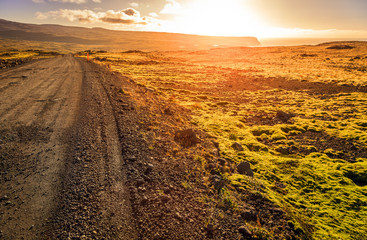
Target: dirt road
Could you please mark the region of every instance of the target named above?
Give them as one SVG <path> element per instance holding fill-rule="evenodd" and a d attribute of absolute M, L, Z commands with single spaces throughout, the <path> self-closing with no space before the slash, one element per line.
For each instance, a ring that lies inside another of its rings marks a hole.
<path fill-rule="evenodd" d="M 44 239 L 59 238 L 64 239 L 76 237 L 82 238 L 133 239 L 137 238 L 134 221 L 131 216 L 131 208 L 129 193 L 125 186 L 126 176 L 122 167 L 123 162 L 114 110 L 105 87 L 108 81 L 105 75 L 91 63 L 69 56 L 36 61 L 22 66 L 0 72 L 0 239 Z"/>

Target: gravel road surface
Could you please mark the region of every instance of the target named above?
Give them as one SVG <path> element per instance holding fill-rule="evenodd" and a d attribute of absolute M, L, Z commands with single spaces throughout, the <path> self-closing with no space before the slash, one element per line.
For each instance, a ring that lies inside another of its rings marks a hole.
<path fill-rule="evenodd" d="M 58 57 L 40 60 L 0 72 L 0 239 L 65 239 L 72 238 L 101 239 L 137 239 L 137 234 L 131 211 L 130 197 L 125 184 L 126 176 L 122 166 L 123 162 L 118 135 L 118 128 L 114 110 L 105 86 L 109 82 L 108 76 L 89 62 L 69 56 Z"/>

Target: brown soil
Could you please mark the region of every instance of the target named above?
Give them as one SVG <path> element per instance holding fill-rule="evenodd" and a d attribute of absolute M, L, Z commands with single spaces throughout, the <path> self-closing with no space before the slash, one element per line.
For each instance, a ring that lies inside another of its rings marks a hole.
<path fill-rule="evenodd" d="M 207 72 L 208 76 L 223 74 L 223 80 L 213 84 L 208 84 L 204 81 L 191 83 L 185 83 L 183 82 L 179 84 L 164 82 L 154 82 L 155 86 L 159 87 L 193 91 L 197 94 L 203 94 L 207 96 L 224 98 L 225 100 L 236 103 L 245 103 L 251 101 L 251 98 L 244 96 L 242 91 L 258 91 L 280 89 L 289 91 L 304 92 L 315 97 L 319 97 L 324 99 L 332 97 L 334 94 L 360 92 L 367 92 L 367 86 L 357 86 L 345 84 L 341 85 L 333 83 L 328 83 L 314 82 L 290 79 L 279 77 L 247 76 L 241 75 L 239 71 L 230 70 L 223 68 L 221 73 L 216 70 L 211 71 L 213 72 Z M 254 124 L 268 124 L 267 122 L 261 123 L 254 118 Z M 278 102 L 278 99 L 273 99 L 274 102 Z M 250 125 L 252 120 L 249 120 Z"/>
<path fill-rule="evenodd" d="M 1 167 L 0 236 L 4 239 L 174 239 L 239 239 L 244 236 L 237 230 L 247 222 L 254 222 L 269 230 L 273 230 L 276 238 L 297 239 L 292 226 L 287 224 L 288 217 L 284 212 L 255 192 L 236 192 L 235 197 L 247 203 L 235 209 L 222 204 L 221 192 L 214 188 L 208 180 L 214 169 L 209 170 L 194 156 L 204 156 L 209 165 L 218 166 L 219 153 L 211 137 L 190 125 L 189 111 L 172 103 L 162 100 L 156 92 L 136 84 L 131 80 L 87 61 L 67 56 L 42 60 L 3 71 L 0 80 L 0 118 Z M 189 129 L 196 137 L 189 146 L 179 142 L 176 132 Z M 224 171 L 234 171 L 232 166 Z"/>
<path fill-rule="evenodd" d="M 328 135 L 326 132 L 322 132 L 307 131 L 294 136 L 288 136 L 288 140 L 293 140 L 296 144 L 292 146 L 289 146 L 281 150 L 282 153 L 291 154 L 299 154 L 303 156 L 308 155 L 313 152 L 323 152 L 326 150 L 333 150 L 331 151 L 326 151 L 326 153 L 330 158 L 337 159 L 342 159 L 351 162 L 355 162 L 357 158 L 367 158 L 367 150 L 366 146 L 355 141 L 343 139 L 333 136 Z M 276 146 L 284 144 L 281 142 L 274 142 L 267 140 L 259 140 L 267 145 L 276 148 Z M 304 146 L 313 146 L 313 148 L 308 148 Z"/>

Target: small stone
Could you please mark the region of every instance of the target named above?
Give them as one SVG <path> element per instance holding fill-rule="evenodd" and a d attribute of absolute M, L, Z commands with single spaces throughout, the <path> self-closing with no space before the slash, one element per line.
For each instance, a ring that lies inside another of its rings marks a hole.
<path fill-rule="evenodd" d="M 0 201 L 4 201 L 9 200 L 9 197 L 6 195 L 4 195 L 4 196 L 0 198 Z"/>
<path fill-rule="evenodd" d="M 154 92 L 156 91 L 152 88 L 146 87 L 146 91 L 150 92 Z"/>
<path fill-rule="evenodd" d="M 216 165 L 213 163 L 209 163 L 207 166 L 208 169 L 211 170 L 216 169 Z"/>
<path fill-rule="evenodd" d="M 245 237 L 251 237 L 252 235 L 251 231 L 245 226 L 240 226 L 242 227 L 239 227 L 238 231 Z"/>
<path fill-rule="evenodd" d="M 275 186 L 278 188 L 282 189 L 286 188 L 285 184 L 281 182 L 275 182 Z"/>
<path fill-rule="evenodd" d="M 146 188 L 142 187 L 138 187 L 138 190 L 141 192 L 145 192 L 146 190 Z"/>
<path fill-rule="evenodd" d="M 244 150 L 241 144 L 237 142 L 233 143 L 231 146 L 234 150 L 239 151 L 243 151 Z"/>
<path fill-rule="evenodd" d="M 223 166 L 226 165 L 226 161 L 227 163 L 226 159 L 222 158 L 219 158 L 218 160 L 219 164 Z"/>
<path fill-rule="evenodd" d="M 164 111 L 165 114 L 168 115 L 173 115 L 173 113 L 170 108 L 166 108 Z"/>
<path fill-rule="evenodd" d="M 128 161 L 133 162 L 135 162 L 136 161 L 136 157 L 134 156 L 130 156 L 129 158 L 128 156 Z"/>
<path fill-rule="evenodd" d="M 272 212 L 276 214 L 283 214 L 284 212 L 282 209 L 278 208 L 275 208 L 271 209 Z"/>
<path fill-rule="evenodd" d="M 208 224 L 206 228 L 207 231 L 211 233 L 212 232 L 215 230 L 215 226 L 212 224 Z"/>
<path fill-rule="evenodd" d="M 252 170 L 249 162 L 241 162 L 237 167 L 237 169 L 238 173 L 252 177 L 254 176 L 254 174 Z"/>
<path fill-rule="evenodd" d="M 217 175 L 211 175 L 209 179 L 209 180 L 211 184 L 212 185 L 213 185 L 215 189 L 219 190 L 224 187 L 225 183 L 222 178 L 221 176 Z"/>
<path fill-rule="evenodd" d="M 175 213 L 175 218 L 177 218 L 179 220 L 183 220 L 183 219 L 182 215 L 178 212 Z"/>
<path fill-rule="evenodd" d="M 148 162 L 147 167 L 145 171 L 145 174 L 148 174 L 153 170 L 154 166 L 153 164 L 149 163 Z"/>
<path fill-rule="evenodd" d="M 165 194 L 169 194 L 171 191 L 171 189 L 167 187 L 166 186 L 163 190 Z"/>
<path fill-rule="evenodd" d="M 215 156 L 219 156 L 219 150 L 218 149 L 214 149 L 210 152 L 211 154 L 211 155 Z"/>
<path fill-rule="evenodd" d="M 257 220 L 257 216 L 255 212 L 250 210 L 243 210 L 245 211 L 241 212 L 241 216 L 244 220 L 249 221 L 255 221 Z"/>
<path fill-rule="evenodd" d="M 164 203 L 168 202 L 170 200 L 169 196 L 165 195 L 161 196 L 161 201 Z"/>
<path fill-rule="evenodd" d="M 144 184 L 144 180 L 140 178 L 136 181 L 136 186 L 138 186 L 138 187 Z"/>
<path fill-rule="evenodd" d="M 145 196 L 143 196 L 140 203 L 142 205 L 146 205 L 148 202 L 148 198 Z"/>

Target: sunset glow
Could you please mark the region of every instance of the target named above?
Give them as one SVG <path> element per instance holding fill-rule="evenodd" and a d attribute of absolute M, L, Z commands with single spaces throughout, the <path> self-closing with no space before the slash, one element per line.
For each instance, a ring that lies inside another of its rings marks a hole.
<path fill-rule="evenodd" d="M 367 7 L 367 1 L 361 0 L 340 1 L 328 0 L 321 1 L 311 0 L 304 1 L 284 0 L 229 0 L 225 1 L 215 0 L 156 0 L 152 1 L 136 0 L 129 1 L 125 0 L 1 0 L 0 5 L 0 17 L 8 20 L 40 24 L 58 24 L 71 26 L 98 27 L 116 30 L 149 31 L 181 33 L 216 36 L 252 36 L 260 38 L 322 38 L 365 39 L 367 35 L 367 16 L 364 11 Z"/>
<path fill-rule="evenodd" d="M 250 11 L 246 6 L 243 1 L 235 0 L 224 1 L 216 0 L 200 0 L 189 3 L 187 7 L 180 12 L 175 20 L 175 24 L 180 25 L 182 32 L 193 33 L 203 35 L 226 36 L 253 35 L 258 33 L 263 27 L 255 13 Z"/>

